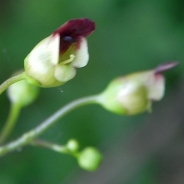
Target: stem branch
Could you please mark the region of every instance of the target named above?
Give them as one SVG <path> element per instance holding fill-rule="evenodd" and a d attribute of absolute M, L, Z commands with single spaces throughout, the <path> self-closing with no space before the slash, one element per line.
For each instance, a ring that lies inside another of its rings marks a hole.
<path fill-rule="evenodd" d="M 95 96 L 91 96 L 82 98 L 74 101 L 68 104 L 57 111 L 47 119 L 40 124 L 39 126 L 32 130 L 22 135 L 21 137 L 14 141 L 6 145 L 0 147 L 0 156 L 2 156 L 6 154 L 11 151 L 15 150 L 31 142 L 37 137 L 44 132 L 49 128 L 55 124 L 57 120 L 58 120 L 63 117 L 68 113 L 73 110 L 81 106 L 87 105 L 90 104 L 98 103 L 99 99 L 99 96 L 97 95 Z"/>
<path fill-rule="evenodd" d="M 21 80 L 22 80 L 26 79 L 26 75 L 23 71 L 22 73 L 12 77 L 8 79 L 0 85 L 0 94 L 1 94 L 11 85 Z"/>
<path fill-rule="evenodd" d="M 15 126 L 16 123 L 19 115 L 20 114 L 21 106 L 17 103 L 12 103 L 10 108 L 10 112 L 9 113 L 8 118 L 4 126 L 0 135 L 0 144 L 1 144 L 6 141 L 7 137 L 8 138 L 12 131 Z"/>
<path fill-rule="evenodd" d="M 46 141 L 38 139 L 33 140 L 30 144 L 30 145 L 37 146 L 49 149 L 60 153 L 70 154 L 69 150 L 65 147 L 67 146 L 63 146 L 56 144 Z"/>

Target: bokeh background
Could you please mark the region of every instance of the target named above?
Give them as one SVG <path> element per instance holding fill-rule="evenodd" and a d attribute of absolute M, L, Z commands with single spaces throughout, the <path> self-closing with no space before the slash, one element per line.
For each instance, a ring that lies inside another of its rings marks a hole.
<path fill-rule="evenodd" d="M 0 158 L 0 184 L 30 184 L 34 183 L 45 184 L 137 184 L 184 184 L 184 178 L 184 84 L 183 66 L 184 54 L 184 2 L 180 0 L 100 0 L 96 1 L 92 0 L 45 0 L 0 0 L 0 79 L 1 83 L 16 71 L 23 67 L 23 60 L 33 47 L 41 40 L 52 33 L 58 27 L 69 19 L 86 17 L 96 21 L 96 31 L 88 38 L 90 57 L 90 61 L 87 67 L 78 70 L 77 76 L 72 80 L 63 86 L 49 89 L 41 89 L 39 97 L 36 102 L 23 110 L 10 140 L 13 140 L 25 132 L 36 126 L 54 112 L 65 104 L 77 98 L 101 92 L 112 78 L 132 72 L 150 69 L 165 61 L 180 61 L 180 65 L 165 74 L 167 79 L 166 88 L 166 94 L 163 100 L 154 104 L 153 112 L 129 117 L 112 114 L 99 107 L 94 105 L 83 107 L 72 112 L 50 129 L 41 137 L 59 144 L 64 144 L 71 138 L 77 139 L 80 143 L 81 148 L 88 146 L 95 146 L 103 153 L 104 159 L 101 167 L 96 172 L 88 172 L 79 168 L 75 160 L 69 156 L 56 153 L 46 149 L 28 146 Z M 5 92 L 0 97 L 0 129 L 3 125 L 9 112 L 10 104 Z"/>

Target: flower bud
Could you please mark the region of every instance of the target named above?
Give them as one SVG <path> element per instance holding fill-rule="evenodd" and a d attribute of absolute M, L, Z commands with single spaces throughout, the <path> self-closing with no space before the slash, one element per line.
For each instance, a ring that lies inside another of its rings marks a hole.
<path fill-rule="evenodd" d="M 102 156 L 98 150 L 92 147 L 88 147 L 81 151 L 81 153 L 79 155 L 78 159 L 78 163 L 80 167 L 84 169 L 89 171 L 93 171 L 96 170 L 99 166 L 102 160 Z"/>
<path fill-rule="evenodd" d="M 67 143 L 66 145 L 67 149 L 68 149 L 73 152 L 74 152 L 78 151 L 79 147 L 79 143 L 74 139 L 70 139 Z"/>
<path fill-rule="evenodd" d="M 157 101 L 162 99 L 164 95 L 165 84 L 165 80 L 163 75 L 161 73 L 177 65 L 179 63 L 175 62 L 170 62 L 172 63 L 167 63 L 163 64 L 152 70 L 134 73 L 123 77 L 120 77 L 112 81 L 101 95 L 101 97 L 99 101 L 102 106 L 108 110 L 118 114 L 131 115 L 138 114 L 151 109 L 151 104 L 153 100 Z"/>
<path fill-rule="evenodd" d="M 70 80 L 76 75 L 76 68 L 80 68 L 86 66 L 89 59 L 87 41 L 85 37 L 91 34 L 95 30 L 95 26 L 94 22 L 88 19 L 75 19 L 69 21 L 63 25 L 55 31 L 48 37 L 43 40 L 39 43 L 35 47 L 26 58 L 24 63 L 25 69 L 27 76 L 27 80 L 31 83 L 36 84 L 43 87 L 52 87 L 61 85 Z"/>
<path fill-rule="evenodd" d="M 11 102 L 14 103 L 18 104 L 23 107 L 28 105 L 32 103 L 36 98 L 38 95 L 38 87 L 28 83 L 27 82 L 26 80 L 22 80 L 22 81 L 17 82 L 13 84 L 8 88 L 7 93 L 8 96 Z"/>

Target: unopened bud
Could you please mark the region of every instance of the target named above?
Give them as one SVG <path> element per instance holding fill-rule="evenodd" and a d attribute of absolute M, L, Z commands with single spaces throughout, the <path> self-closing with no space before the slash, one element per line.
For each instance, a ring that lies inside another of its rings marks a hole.
<path fill-rule="evenodd" d="M 86 169 L 84 170 L 92 171 L 96 170 L 99 166 L 102 160 L 102 156 L 100 152 L 95 148 L 92 147 L 88 147 L 86 148 L 80 152 L 78 159 L 78 163 L 81 168 Z"/>
<path fill-rule="evenodd" d="M 66 148 L 67 146 L 67 149 L 71 150 L 69 151 L 74 151 L 74 152 L 78 151 L 79 147 L 79 143 L 74 139 L 70 139 L 67 143 Z"/>
<path fill-rule="evenodd" d="M 7 93 L 7 94 L 9 98 L 12 103 L 16 103 L 22 106 L 22 107 L 26 106 L 30 104 L 37 98 L 39 90 L 38 87 L 28 83 L 27 82 L 26 80 L 22 80 L 22 81 L 17 82 L 13 84 L 8 88 Z"/>

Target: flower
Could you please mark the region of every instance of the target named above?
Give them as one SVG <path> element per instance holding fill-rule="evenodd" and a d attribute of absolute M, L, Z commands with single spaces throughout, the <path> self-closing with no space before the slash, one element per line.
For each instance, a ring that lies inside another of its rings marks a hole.
<path fill-rule="evenodd" d="M 177 65 L 179 63 L 175 62 L 169 62 L 171 63 L 167 63 L 163 64 L 152 70 L 134 73 L 126 76 L 117 78 L 111 82 L 110 83 L 102 94 L 100 95 L 99 102 L 104 108 L 110 111 L 118 114 L 131 115 L 141 113 L 147 110 L 150 110 L 151 108 L 152 101 L 157 101 L 162 99 L 164 95 L 165 85 L 165 80 L 163 75 L 161 74 L 165 71 Z"/>
<path fill-rule="evenodd" d="M 27 76 L 27 80 L 31 83 L 44 87 L 52 87 L 61 85 L 73 78 L 76 74 L 76 68 L 80 68 L 86 66 L 88 62 L 89 58 L 88 50 L 87 41 L 85 37 L 90 35 L 95 29 L 95 25 L 93 21 L 88 19 L 82 18 L 78 19 L 71 20 L 67 22 L 60 27 L 49 36 L 36 45 L 35 47 L 26 58 L 24 63 L 25 69 Z"/>

